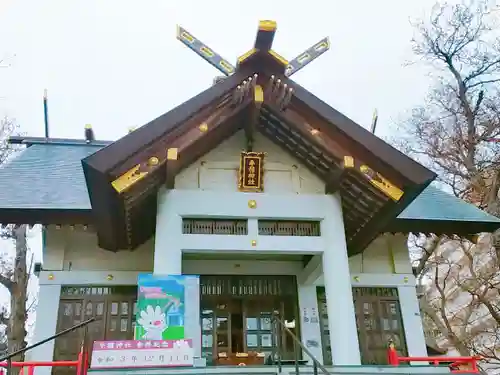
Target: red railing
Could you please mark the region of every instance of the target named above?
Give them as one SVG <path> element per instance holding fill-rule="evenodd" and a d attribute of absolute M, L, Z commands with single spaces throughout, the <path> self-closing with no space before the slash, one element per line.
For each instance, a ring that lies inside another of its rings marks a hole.
<path fill-rule="evenodd" d="M 82 350 L 79 354 L 77 360 L 71 361 L 68 360 L 64 361 L 38 361 L 16 362 L 12 361 L 10 365 L 13 369 L 16 368 L 20 368 L 19 375 L 34 375 L 35 369 L 37 367 L 76 367 L 76 375 L 86 375 L 88 367 L 88 355 Z M 7 372 L 8 362 L 0 362 L 0 375 L 5 375 Z"/>
<path fill-rule="evenodd" d="M 481 357 L 468 356 L 456 357 L 407 357 L 399 356 L 394 346 L 393 345 L 389 345 L 387 356 L 389 365 L 398 366 L 402 363 L 417 362 L 424 362 L 431 363 L 436 366 L 439 366 L 440 364 L 447 365 L 452 373 L 478 373 L 480 372 L 477 364 Z"/>

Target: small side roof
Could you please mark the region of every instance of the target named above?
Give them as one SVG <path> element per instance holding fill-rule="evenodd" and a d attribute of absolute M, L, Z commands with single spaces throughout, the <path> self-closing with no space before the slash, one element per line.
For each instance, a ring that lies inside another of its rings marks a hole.
<path fill-rule="evenodd" d="M 500 227 L 500 219 L 485 212 L 474 205 L 464 201 L 430 184 L 406 209 L 401 212 L 397 219 L 396 228 L 404 231 L 409 228 L 414 228 L 413 231 L 418 231 L 432 233 L 437 225 L 442 228 L 446 227 L 453 228 L 462 233 L 466 232 L 473 233 L 472 229 L 481 229 L 474 232 L 490 232 L 494 231 Z"/>
<path fill-rule="evenodd" d="M 29 146 L 11 161 L 0 168 L 0 223 L 28 222 L 69 224 L 63 213 L 72 214 L 67 220 L 76 220 L 75 215 L 82 214 L 76 223 L 82 222 L 85 218 L 91 223 L 91 207 L 82 167 L 81 160 L 112 142 L 98 141 L 88 144 L 79 140 L 52 139 L 48 141 L 42 138 L 17 138 L 13 141 Z M 471 234 L 481 232 L 490 232 L 500 228 L 500 220 L 476 207 L 445 192 L 434 186 L 430 185 L 400 214 L 388 230 L 407 232 L 438 232 L 464 234 Z"/>
<path fill-rule="evenodd" d="M 39 139 L 33 144 L 29 143 L 29 139 L 14 139 L 14 143 L 24 143 L 29 147 L 20 151 L 11 161 L 0 167 L 0 223 L 64 223 L 71 220 L 77 223 L 91 223 L 91 208 L 81 163 L 82 159 L 102 148 L 104 144 L 98 143 L 89 145 L 82 141 L 50 140 L 50 144 Z"/>

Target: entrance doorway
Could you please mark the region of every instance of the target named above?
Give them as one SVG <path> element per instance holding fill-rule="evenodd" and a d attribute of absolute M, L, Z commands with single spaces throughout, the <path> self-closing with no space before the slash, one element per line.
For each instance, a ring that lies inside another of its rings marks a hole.
<path fill-rule="evenodd" d="M 352 288 L 361 358 L 361 364 L 366 365 L 387 365 L 387 347 L 389 340 L 393 340 L 398 350 L 399 354 L 403 356 L 407 355 L 404 331 L 397 288 L 371 287 L 357 287 Z M 332 365 L 332 360 L 328 319 L 327 302 L 324 287 L 318 287 L 317 294 L 321 324 L 324 365 Z"/>
<path fill-rule="evenodd" d="M 273 312 L 277 311 L 282 319 L 291 322 L 298 322 L 298 312 L 297 291 L 295 277 L 291 276 L 210 276 L 200 275 L 201 299 L 202 353 L 208 364 L 221 365 L 236 365 L 242 363 L 247 365 L 258 364 L 263 364 L 276 348 L 277 339 L 273 333 L 271 320 Z M 290 337 L 283 332 L 281 339 L 281 354 L 284 359 L 293 359 L 293 342 Z M 297 335 L 298 327 L 291 329 Z"/>
<path fill-rule="evenodd" d="M 126 340 L 133 339 L 134 330 L 137 288 L 136 286 L 127 286 L 105 287 L 95 286 L 91 287 L 66 286 L 62 287 L 57 326 L 57 333 L 93 317 L 97 320 L 87 325 L 87 337 L 89 343 L 95 340 Z M 84 327 L 59 337 L 55 341 L 54 360 L 75 360 L 80 350 L 84 336 Z M 54 367 L 52 371 L 53 375 L 63 375 L 74 374 L 75 369 L 60 367 Z"/>

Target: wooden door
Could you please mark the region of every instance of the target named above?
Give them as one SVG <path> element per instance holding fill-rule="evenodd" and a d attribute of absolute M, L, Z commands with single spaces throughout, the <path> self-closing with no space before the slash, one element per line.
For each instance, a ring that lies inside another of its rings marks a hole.
<path fill-rule="evenodd" d="M 267 356 L 271 354 L 276 343 L 276 339 L 273 334 L 272 325 L 272 315 L 274 311 L 279 311 L 282 319 L 283 317 L 281 303 L 273 298 L 261 298 L 259 299 L 247 299 L 244 303 L 244 339 L 245 351 L 263 353 Z M 282 342 L 287 340 L 282 340 Z"/>
<path fill-rule="evenodd" d="M 361 354 L 362 364 L 367 365 L 376 365 L 387 364 L 387 349 L 389 341 L 393 340 L 400 355 L 406 355 L 406 349 L 405 336 L 399 302 L 397 288 L 389 288 L 374 287 L 370 288 L 353 288 L 353 293 Z"/>
<path fill-rule="evenodd" d="M 58 332 L 68 329 L 82 322 L 83 316 L 83 300 L 76 299 L 74 300 L 61 300 L 59 305 L 57 331 Z M 55 356 L 56 360 L 73 360 L 77 357 L 83 339 L 82 328 L 71 332 L 63 336 L 56 338 L 55 343 Z"/>
<path fill-rule="evenodd" d="M 124 340 L 133 339 L 134 335 L 135 321 L 135 315 L 136 303 L 135 299 L 125 295 L 116 295 L 106 301 L 106 325 L 105 340 Z"/>
<path fill-rule="evenodd" d="M 91 343 L 94 341 L 103 340 L 105 336 L 105 320 L 104 320 L 106 308 L 106 300 L 103 298 L 91 298 L 87 297 L 84 301 L 83 308 L 83 320 L 87 320 L 95 316 L 96 320 L 87 326 L 87 344 L 91 346 Z"/>
<path fill-rule="evenodd" d="M 70 287 L 66 286 L 62 288 L 57 328 L 57 332 L 67 329 L 83 321 L 96 317 L 95 321 L 84 327 L 56 339 L 55 343 L 54 360 L 76 360 L 81 347 L 85 333 L 87 329 L 87 343 L 91 346 L 93 341 L 100 340 L 118 340 L 133 339 L 134 335 L 136 300 L 136 287 Z M 74 374 L 74 369 L 54 368 L 53 373 L 59 375 Z"/>
<path fill-rule="evenodd" d="M 223 358 L 230 357 L 233 352 L 233 336 L 235 332 L 233 319 L 234 317 L 232 313 L 235 311 L 235 303 L 230 298 L 218 297 L 206 298 L 201 301 L 201 315 L 202 337 L 202 356 L 206 358 L 208 365 L 218 361 L 219 358 Z"/>

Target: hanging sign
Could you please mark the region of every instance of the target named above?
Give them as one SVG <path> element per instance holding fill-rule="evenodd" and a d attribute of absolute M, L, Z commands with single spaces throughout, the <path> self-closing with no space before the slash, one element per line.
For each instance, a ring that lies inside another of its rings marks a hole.
<path fill-rule="evenodd" d="M 264 157 L 265 153 L 259 152 L 242 152 L 240 158 L 239 180 L 238 185 L 239 190 L 243 192 L 263 192 L 263 165 Z"/>

